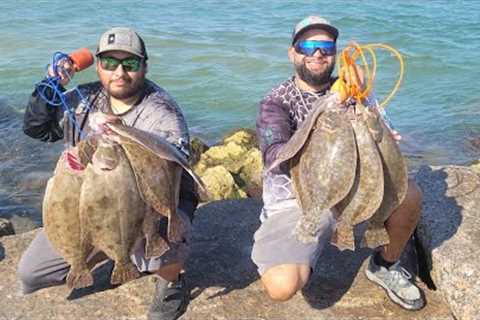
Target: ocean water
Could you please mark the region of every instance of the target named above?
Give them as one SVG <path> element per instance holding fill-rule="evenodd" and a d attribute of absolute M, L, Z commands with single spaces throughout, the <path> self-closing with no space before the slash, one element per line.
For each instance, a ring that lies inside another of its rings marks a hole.
<path fill-rule="evenodd" d="M 49 145 L 25 137 L 21 130 L 21 114 L 35 83 L 41 79 L 54 51 L 70 52 L 81 47 L 87 47 L 94 51 L 100 34 L 112 26 L 132 26 L 144 37 L 150 57 L 148 77 L 169 91 L 182 107 L 192 133 L 213 143 L 234 127 L 253 127 L 261 98 L 273 87 L 291 75 L 293 70 L 286 56 L 293 26 L 306 15 L 317 14 L 327 18 L 340 29 L 339 48 L 344 47 L 351 39 L 361 43 L 386 43 L 398 49 L 403 55 L 406 67 L 404 80 L 398 93 L 387 107 L 387 112 L 395 127 L 403 136 L 402 149 L 409 159 L 412 170 L 423 164 L 463 164 L 479 157 L 479 152 L 471 143 L 480 133 L 480 94 L 478 89 L 480 69 L 480 1 L 387 1 L 383 0 L 351 1 L 204 1 L 118 1 L 2 0 L 0 4 L 0 136 L 0 216 L 16 210 L 26 215 L 38 214 L 42 188 L 34 185 L 53 169 L 61 144 Z M 376 90 L 380 97 L 388 93 L 398 76 L 398 64 L 390 54 L 380 52 Z M 94 67 L 77 74 L 72 84 L 96 80 Z"/>

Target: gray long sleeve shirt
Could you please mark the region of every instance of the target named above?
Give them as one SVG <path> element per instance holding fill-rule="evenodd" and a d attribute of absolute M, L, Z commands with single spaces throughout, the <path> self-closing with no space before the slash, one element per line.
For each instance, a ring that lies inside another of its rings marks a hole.
<path fill-rule="evenodd" d="M 37 89 L 33 92 L 25 111 L 23 129 L 26 134 L 33 138 L 48 142 L 54 142 L 63 138 L 67 146 L 74 145 L 91 131 L 89 125 L 88 116 L 97 111 L 110 113 L 110 103 L 108 94 L 99 81 L 81 85 L 69 91 L 64 91 L 67 106 L 75 115 L 74 122 L 70 113 L 58 106 L 50 105 L 42 98 Z M 119 116 L 127 126 L 131 126 L 162 137 L 174 145 L 189 158 L 190 143 L 187 124 L 179 107 L 173 98 L 163 89 L 150 81 L 146 80 L 142 98 L 127 112 Z M 184 172 L 182 179 L 180 195 L 180 207 L 183 199 L 189 202 L 183 209 L 190 215 L 198 202 L 194 187 L 192 178 Z M 49 88 L 44 94 L 49 98 L 53 95 Z M 80 93 L 84 100 L 78 95 L 77 88 Z"/>

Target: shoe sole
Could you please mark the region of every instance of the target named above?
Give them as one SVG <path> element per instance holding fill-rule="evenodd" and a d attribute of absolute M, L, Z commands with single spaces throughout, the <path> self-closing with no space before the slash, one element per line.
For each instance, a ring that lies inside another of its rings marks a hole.
<path fill-rule="evenodd" d="M 371 281 L 382 287 L 386 292 L 390 299 L 397 304 L 407 310 L 412 311 L 417 311 L 421 309 L 425 306 L 424 302 L 420 307 L 416 307 L 412 305 L 407 304 L 399 297 L 389 288 L 377 277 L 367 269 L 365 273 L 367 278 Z"/>

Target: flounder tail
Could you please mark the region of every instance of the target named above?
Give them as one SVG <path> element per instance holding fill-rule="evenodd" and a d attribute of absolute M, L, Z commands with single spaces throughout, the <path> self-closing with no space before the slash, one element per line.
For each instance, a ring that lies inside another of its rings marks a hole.
<path fill-rule="evenodd" d="M 296 227 L 293 231 L 294 236 L 301 242 L 307 244 L 317 241 L 318 233 L 320 229 L 320 215 L 303 215 L 297 223 Z"/>
<path fill-rule="evenodd" d="M 170 247 L 166 241 L 157 233 L 154 234 L 146 235 L 145 252 L 145 256 L 148 260 L 148 258 L 156 257 L 160 256 L 166 252 Z"/>
<path fill-rule="evenodd" d="M 355 250 L 355 246 L 354 231 L 353 227 L 343 224 L 339 224 L 331 239 L 331 244 L 335 245 L 338 249 L 342 251 L 348 249 L 353 251 Z"/>
<path fill-rule="evenodd" d="M 71 269 L 66 278 L 66 283 L 69 289 L 78 289 L 90 286 L 93 284 L 93 277 L 89 271 L 89 270 L 85 268 L 86 269 L 76 270 Z"/>
<path fill-rule="evenodd" d="M 111 277 L 111 284 L 121 284 L 140 277 L 140 274 L 135 265 L 134 265 L 130 262 L 129 262 L 122 264 L 115 262 L 115 264 Z"/>
<path fill-rule="evenodd" d="M 166 252 L 170 247 L 166 240 L 158 232 L 159 228 L 158 213 L 152 207 L 148 206 L 144 219 L 142 227 L 142 232 L 145 238 L 145 257 L 150 258 L 159 256 Z"/>
<path fill-rule="evenodd" d="M 365 245 L 370 248 L 374 248 L 385 245 L 389 244 L 389 236 L 384 226 L 373 226 L 371 223 L 365 233 Z"/>

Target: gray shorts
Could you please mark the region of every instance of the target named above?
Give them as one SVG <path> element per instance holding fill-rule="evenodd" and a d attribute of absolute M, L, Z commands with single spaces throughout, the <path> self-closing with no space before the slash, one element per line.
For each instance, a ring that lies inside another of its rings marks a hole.
<path fill-rule="evenodd" d="M 275 266 L 286 264 L 299 264 L 308 265 L 313 268 L 324 247 L 330 242 L 331 236 L 335 227 L 336 221 L 331 211 L 326 211 L 321 222 L 318 234 L 317 241 L 309 244 L 305 244 L 297 240 L 293 234 L 293 231 L 302 214 L 302 212 L 295 199 L 289 199 L 277 203 L 273 206 L 268 208 L 263 208 L 261 217 L 262 223 L 260 227 L 256 232 L 254 236 L 254 243 L 252 253 L 252 260 L 256 265 L 261 276 L 269 269 Z"/>
<path fill-rule="evenodd" d="M 17 271 L 17 275 L 22 287 L 21 289 L 23 294 L 29 294 L 39 289 L 64 283 L 70 267 L 52 245 L 48 239 L 42 228 L 37 234 L 21 257 Z M 181 243 L 171 244 L 171 248 L 161 256 L 157 257 L 146 258 L 144 250 L 145 244 L 144 240 L 139 240 L 132 251 L 130 258 L 140 272 L 153 272 L 166 265 L 174 263 L 183 263 L 187 258 L 189 251 L 189 243 L 191 232 L 191 225 L 190 220 L 184 212 L 179 209 L 177 212 L 187 227 L 187 231 L 185 235 L 185 242 Z M 163 235 L 164 231 L 158 230 Z"/>

